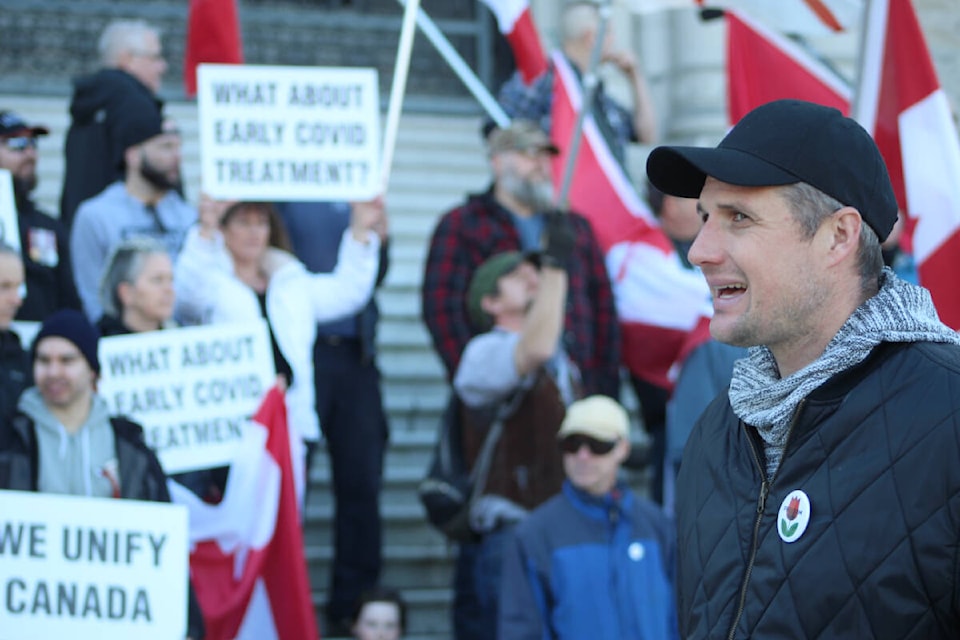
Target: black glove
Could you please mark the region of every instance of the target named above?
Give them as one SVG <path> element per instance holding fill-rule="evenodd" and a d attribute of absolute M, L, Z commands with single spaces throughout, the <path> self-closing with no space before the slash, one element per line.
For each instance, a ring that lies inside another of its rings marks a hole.
<path fill-rule="evenodd" d="M 568 214 L 560 211 L 552 211 L 545 214 L 545 220 L 543 260 L 545 265 L 566 269 L 574 250 L 576 241 L 575 232 Z"/>

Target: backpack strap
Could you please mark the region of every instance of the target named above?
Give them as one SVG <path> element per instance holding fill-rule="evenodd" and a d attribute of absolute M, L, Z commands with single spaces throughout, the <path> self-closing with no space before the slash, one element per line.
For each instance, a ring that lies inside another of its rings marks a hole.
<path fill-rule="evenodd" d="M 470 475 L 471 493 L 469 497 L 470 503 L 480 496 L 485 487 L 487 480 L 495 449 L 503 430 L 505 421 L 516 411 L 526 394 L 526 389 L 520 389 L 514 393 L 498 407 L 496 415 L 485 438 Z"/>

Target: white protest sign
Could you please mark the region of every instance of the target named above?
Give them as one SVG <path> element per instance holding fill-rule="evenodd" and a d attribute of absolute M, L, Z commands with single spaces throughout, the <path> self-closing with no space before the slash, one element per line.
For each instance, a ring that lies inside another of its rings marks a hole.
<path fill-rule="evenodd" d="M 115 500 L 0 490 L 0 616 L 0 640 L 67 638 L 74 640 L 169 640 L 186 638 L 188 569 L 187 512 L 184 506 L 131 500 Z"/>
<path fill-rule="evenodd" d="M 9 170 L 0 169 L 0 242 L 18 250 L 21 249 L 18 217 L 14 199 L 12 176 Z"/>
<path fill-rule="evenodd" d="M 111 414 L 127 416 L 143 426 L 147 443 L 155 450 L 167 474 L 230 464 L 248 419 L 258 408 L 266 391 L 275 383 L 272 349 L 265 321 L 249 323 L 182 328 L 102 338 L 98 345 L 102 372 L 97 392 L 106 400 Z"/>
<path fill-rule="evenodd" d="M 303 67 L 201 64 L 198 68 L 198 89 L 202 190 L 216 198 L 248 200 L 367 200 L 379 193 L 379 104 L 377 70 L 367 68 Z"/>

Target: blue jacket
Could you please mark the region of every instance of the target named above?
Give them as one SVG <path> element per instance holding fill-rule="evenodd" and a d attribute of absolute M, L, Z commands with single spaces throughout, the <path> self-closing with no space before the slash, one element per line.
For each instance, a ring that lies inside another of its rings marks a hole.
<path fill-rule="evenodd" d="M 676 548 L 674 526 L 656 505 L 635 495 L 622 485 L 601 499 L 577 490 L 566 480 L 562 492 L 531 513 L 519 526 L 505 552 L 500 597 L 498 635 L 502 640 L 549 639 L 632 640 L 658 640 L 678 638 L 673 590 Z"/>

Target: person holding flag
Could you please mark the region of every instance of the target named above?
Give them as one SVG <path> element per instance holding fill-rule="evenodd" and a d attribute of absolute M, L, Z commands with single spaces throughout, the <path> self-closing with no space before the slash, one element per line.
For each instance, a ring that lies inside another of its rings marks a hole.
<path fill-rule="evenodd" d="M 884 160 L 867 130 L 835 109 L 798 100 L 776 100 L 750 111 L 715 148 L 658 147 L 646 163 L 649 180 L 667 194 L 698 198 L 703 226 L 689 252 L 690 260 L 702 269 L 713 294 L 712 336 L 725 343 L 750 347 L 747 357 L 737 361 L 730 387 L 707 408 L 690 435 L 677 483 L 676 510 L 679 549 L 678 602 L 681 636 L 690 639 L 724 637 L 791 638 L 797 637 L 956 638 L 960 632 L 956 520 L 960 511 L 960 470 L 956 463 L 960 433 L 960 336 L 939 320 L 928 291 L 903 281 L 883 265 L 880 245 L 896 223 L 898 206 Z"/>
<path fill-rule="evenodd" d="M 632 53 L 614 48 L 611 30 L 607 31 L 602 45 L 601 62 L 609 62 L 622 73 L 630 85 L 634 104 L 632 111 L 622 106 L 605 92 L 602 82 L 597 87 L 593 109 L 594 116 L 612 152 L 619 162 L 624 165 L 627 144 L 636 142 L 653 143 L 657 137 L 656 117 L 651 94 L 640 65 Z M 508 116 L 536 121 L 546 133 L 551 131 L 551 119 L 554 96 L 554 67 L 549 65 L 542 74 L 531 80 L 526 79 L 519 70 L 502 86 L 498 94 L 498 100 Z M 587 72 L 600 21 L 599 10 L 595 2 L 573 2 L 564 7 L 561 17 L 562 52 L 580 76 Z"/>

